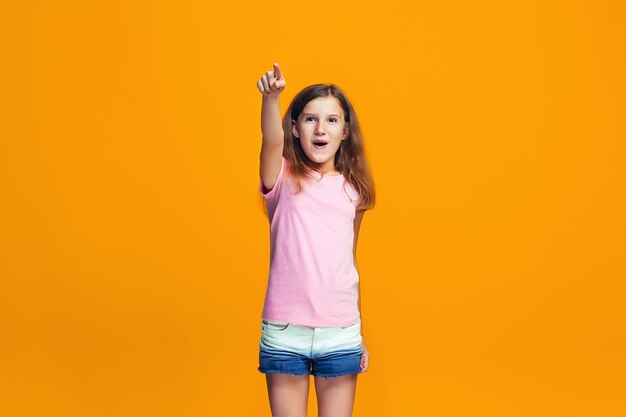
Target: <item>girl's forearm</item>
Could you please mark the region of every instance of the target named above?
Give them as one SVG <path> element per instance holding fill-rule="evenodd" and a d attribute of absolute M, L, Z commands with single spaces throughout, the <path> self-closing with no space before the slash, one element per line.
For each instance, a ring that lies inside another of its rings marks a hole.
<path fill-rule="evenodd" d="M 263 138 L 263 143 L 268 144 L 276 144 L 284 142 L 284 133 L 280 113 L 279 94 L 271 94 L 269 95 L 263 95 L 262 100 L 261 123 Z"/>
<path fill-rule="evenodd" d="M 361 291 L 360 280 L 359 278 L 358 289 L 358 308 L 361 322 L 360 329 L 361 336 L 363 336 L 364 332 L 363 331 L 363 322 L 362 318 L 361 301 Z"/>

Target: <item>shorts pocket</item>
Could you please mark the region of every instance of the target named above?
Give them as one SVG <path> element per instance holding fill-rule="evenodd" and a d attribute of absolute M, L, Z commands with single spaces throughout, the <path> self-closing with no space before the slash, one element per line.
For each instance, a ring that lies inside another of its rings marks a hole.
<path fill-rule="evenodd" d="M 277 331 L 282 331 L 288 328 L 290 324 L 291 323 L 281 322 L 263 320 L 262 325 L 262 329 L 264 330 Z"/>

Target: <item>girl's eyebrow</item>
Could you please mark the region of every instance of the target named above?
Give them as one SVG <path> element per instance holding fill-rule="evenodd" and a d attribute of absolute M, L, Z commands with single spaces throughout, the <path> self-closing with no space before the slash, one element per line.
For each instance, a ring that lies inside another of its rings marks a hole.
<path fill-rule="evenodd" d="M 310 113 L 303 113 L 303 116 L 311 115 L 313 116 L 317 116 L 316 114 Z M 332 116 L 339 117 L 339 115 L 337 114 L 330 114 L 327 116 Z"/>

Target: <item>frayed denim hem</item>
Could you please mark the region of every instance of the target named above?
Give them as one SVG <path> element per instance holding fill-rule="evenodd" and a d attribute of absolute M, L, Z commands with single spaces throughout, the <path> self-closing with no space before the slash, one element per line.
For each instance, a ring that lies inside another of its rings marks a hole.
<path fill-rule="evenodd" d="M 357 374 L 362 373 L 362 370 L 355 372 L 353 371 L 338 373 L 322 375 L 318 373 L 314 373 L 313 376 L 317 376 L 325 378 L 340 376 L 351 374 Z"/>
<path fill-rule="evenodd" d="M 259 372 L 266 374 L 283 374 L 302 375 L 310 375 L 310 372 L 302 373 L 298 373 L 293 371 L 279 370 L 264 370 L 258 369 Z"/>

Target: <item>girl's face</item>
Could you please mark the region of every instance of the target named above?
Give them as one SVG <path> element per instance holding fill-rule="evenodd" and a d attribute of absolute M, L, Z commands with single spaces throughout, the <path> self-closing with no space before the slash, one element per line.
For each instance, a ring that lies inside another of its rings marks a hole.
<path fill-rule="evenodd" d="M 299 139 L 302 148 L 309 159 L 322 165 L 322 172 L 335 171 L 334 157 L 341 143 L 348 135 L 348 126 L 345 122 L 344 113 L 338 100 L 332 96 L 316 98 L 308 102 L 299 116 L 297 122 L 292 119 L 292 134 Z"/>

